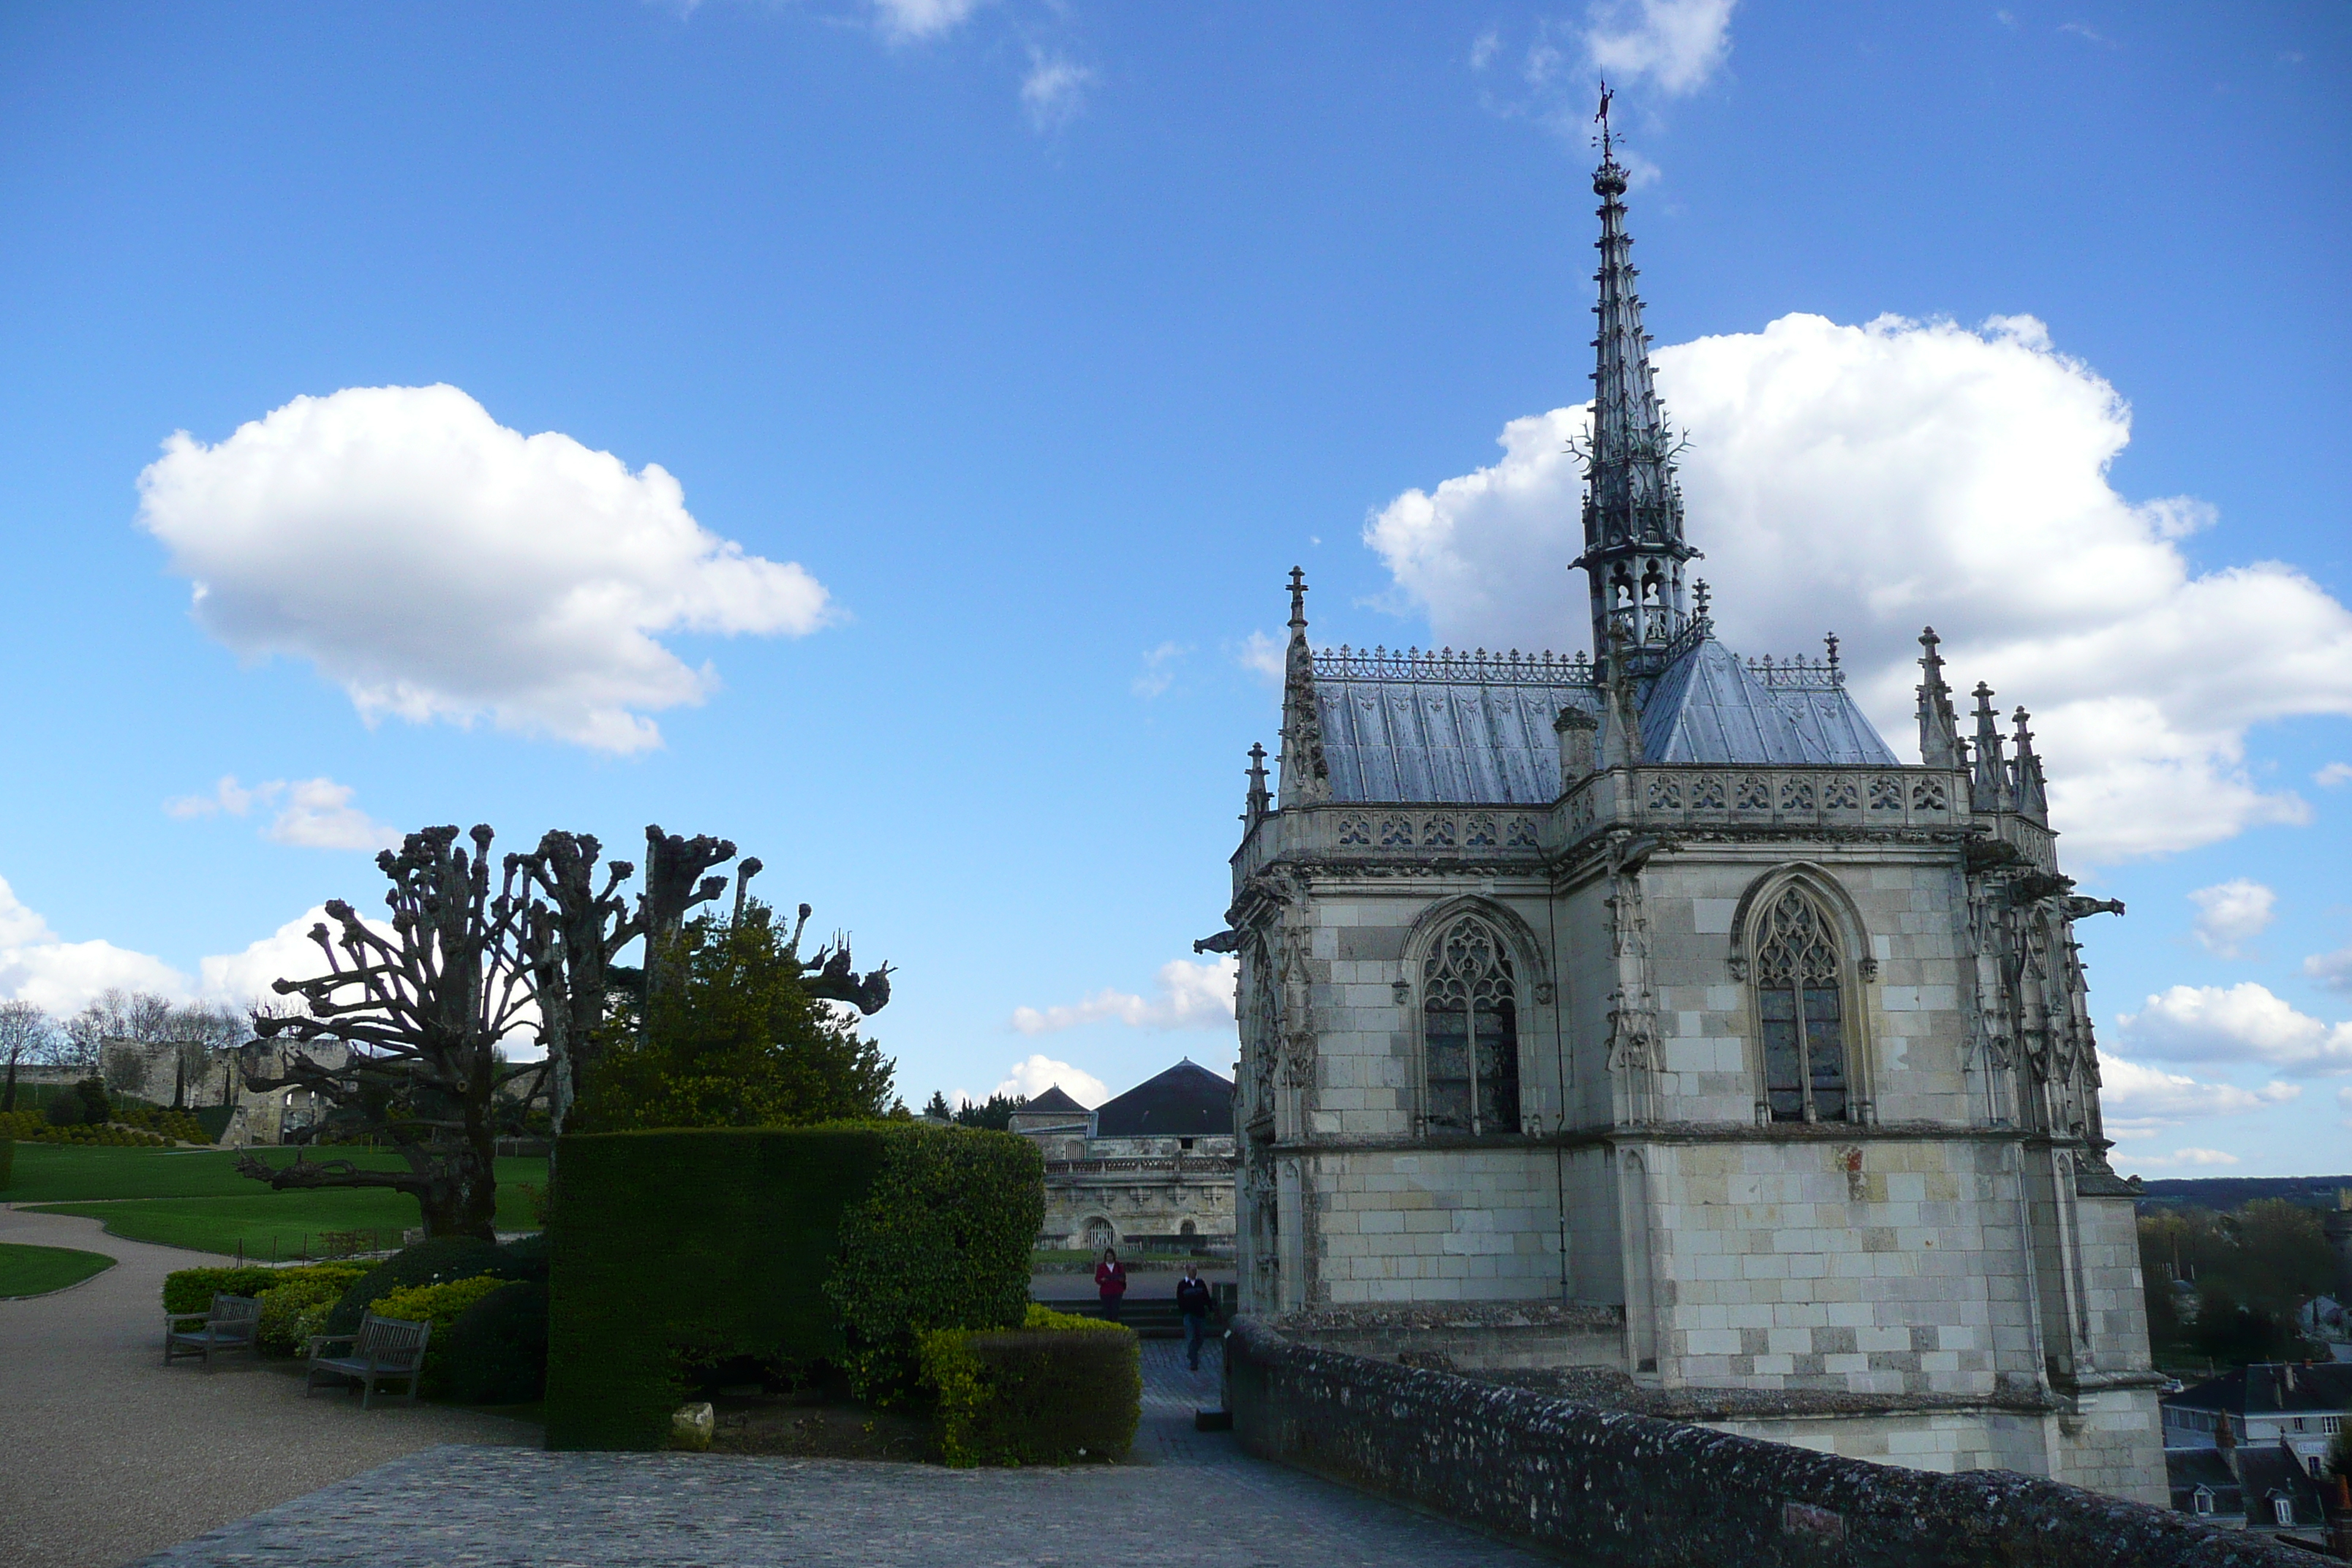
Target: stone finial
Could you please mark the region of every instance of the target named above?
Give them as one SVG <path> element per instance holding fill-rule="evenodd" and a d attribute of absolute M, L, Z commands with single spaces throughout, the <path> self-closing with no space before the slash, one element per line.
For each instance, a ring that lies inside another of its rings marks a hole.
<path fill-rule="evenodd" d="M 2003 738 L 1999 728 L 1999 718 L 1990 701 L 1994 694 L 1989 685 L 1980 681 L 1974 690 L 1976 728 L 1971 795 L 1973 808 L 1979 811 L 2008 810 L 2013 806 L 2012 783 L 2003 750 Z"/>
<path fill-rule="evenodd" d="M 1251 764 L 1247 772 L 1249 785 L 1245 800 L 1244 823 L 1253 826 L 1269 813 L 1271 798 L 1266 786 L 1267 771 L 1265 765 L 1267 754 L 1262 743 L 1254 742 L 1248 753 Z"/>
<path fill-rule="evenodd" d="M 1307 624 L 1304 610 L 1304 601 L 1307 589 L 1302 568 L 1295 565 L 1290 572 L 1288 584 L 1291 600 L 1289 626 L 1295 634 L 1303 632 Z"/>
<path fill-rule="evenodd" d="M 1929 767 L 1954 767 L 1966 765 L 1965 749 L 1958 731 L 1957 715 L 1952 703 L 1950 689 L 1944 677 L 1944 662 L 1938 650 L 1940 640 L 1932 626 L 1925 627 L 1918 640 L 1924 651 L 1919 662 L 1924 677 L 1917 689 L 1921 763 Z"/>

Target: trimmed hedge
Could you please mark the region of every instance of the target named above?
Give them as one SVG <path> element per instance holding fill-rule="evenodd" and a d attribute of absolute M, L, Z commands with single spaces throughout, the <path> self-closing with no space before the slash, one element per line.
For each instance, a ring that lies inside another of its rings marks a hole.
<path fill-rule="evenodd" d="M 1034 1145 L 1008 1134 L 892 1122 L 800 1129 L 709 1129 L 565 1136 L 559 1145 L 546 1390 L 547 1446 L 553 1449 L 661 1449 L 695 1369 L 748 1358 L 781 1378 L 826 1362 L 845 1368 L 864 1395 L 885 1400 L 912 1390 L 920 1331 L 940 1328 L 1014 1326 L 1025 1309 L 1029 1246 L 1042 1222 L 1043 1173 Z"/>
<path fill-rule="evenodd" d="M 923 1380 L 936 1394 L 938 1433 L 946 1462 L 952 1467 L 1065 1464 L 1078 1460 L 1107 1462 L 1124 1458 L 1133 1444 L 1140 1412 L 1139 1339 L 1130 1329 L 1032 1305 L 1021 1329 L 1007 1331 L 941 1330 L 921 1336 Z"/>
<path fill-rule="evenodd" d="M 523 1405 L 541 1399 L 545 1389 L 550 1290 L 544 1279 L 507 1285 L 486 1297 L 456 1319 L 445 1338 L 437 1329 L 431 1348 L 439 1362 L 446 1396 L 463 1405 Z"/>

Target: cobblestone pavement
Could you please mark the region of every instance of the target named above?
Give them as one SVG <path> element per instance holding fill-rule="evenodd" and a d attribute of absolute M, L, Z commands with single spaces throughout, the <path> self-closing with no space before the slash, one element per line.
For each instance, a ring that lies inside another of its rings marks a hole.
<path fill-rule="evenodd" d="M 153 1556 L 150 1568 L 257 1564 L 596 1568 L 793 1564 L 895 1568 L 1094 1567 L 1110 1557 L 1183 1568 L 1307 1568 L 1406 1563 L 1417 1568 L 1502 1568 L 1544 1561 L 1471 1532 L 1242 1454 L 1228 1435 L 1194 1433 L 1193 1407 L 1215 1404 L 1219 1382 L 1213 1349 L 1198 1374 L 1186 1370 L 1181 1342 L 1147 1340 L 1144 1416 L 1135 1465 L 993 1471 L 866 1462 L 672 1455 L 563 1454 L 453 1445 L 417 1453 Z"/>
<path fill-rule="evenodd" d="M 358 1474 L 404 1455 L 448 1444 L 539 1443 L 538 1427 L 444 1406 L 358 1408 L 358 1400 L 324 1392 L 306 1401 L 300 1375 L 288 1363 L 230 1357 L 208 1373 L 194 1363 L 161 1365 L 161 1284 L 166 1271 L 229 1262 L 209 1255 L 107 1237 L 96 1220 L 0 1208 L 0 1240 L 104 1252 L 117 1266 L 58 1293 L 0 1302 L 0 1566 L 19 1568 L 111 1568 L 191 1536 Z"/>

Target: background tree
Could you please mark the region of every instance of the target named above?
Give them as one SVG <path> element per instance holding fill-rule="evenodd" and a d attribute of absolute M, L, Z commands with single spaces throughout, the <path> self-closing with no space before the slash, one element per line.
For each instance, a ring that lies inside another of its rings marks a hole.
<path fill-rule="evenodd" d="M 535 851 L 516 860 L 533 895 L 525 912 L 524 944 L 530 959 L 549 1072 L 547 1092 L 551 1122 L 560 1135 L 576 1104 L 591 1093 L 604 1056 L 618 1042 L 635 1034 L 669 984 L 667 963 L 678 952 L 688 912 L 724 891 L 728 878 L 706 874 L 737 855 L 733 842 L 708 836 L 686 837 L 646 827 L 646 887 L 633 905 L 619 890 L 635 871 L 628 861 L 609 862 L 598 887 L 600 842 L 592 835 L 555 831 L 544 835 Z M 887 1003 L 889 965 L 857 977 L 845 940 L 826 946 L 799 966 L 799 982 L 808 996 L 849 1004 L 869 1016 Z M 733 922 L 743 921 L 750 880 L 763 868 L 759 859 L 746 857 L 738 868 Z M 615 962 L 630 942 L 644 942 L 646 963 L 634 969 Z M 804 904 L 798 912 L 803 927 L 811 910 Z M 789 950 L 797 958 L 798 930 Z"/>
<path fill-rule="evenodd" d="M 684 925 L 660 955 L 661 984 L 649 987 L 640 1032 L 606 1055 L 591 1097 L 580 1105 L 581 1124 L 599 1130 L 728 1126 L 788 1126 L 887 1115 L 892 1100 L 893 1064 L 820 995 L 833 948 L 808 961 L 798 951 L 808 911 L 788 934 L 764 904 L 739 898 L 732 918 L 702 917 Z"/>
<path fill-rule="evenodd" d="M 996 1131 L 1008 1131 L 1011 1115 L 1027 1103 L 1026 1097 L 1007 1095 L 992 1091 L 986 1101 L 967 1100 L 955 1110 L 954 1119 L 960 1125 Z"/>
<path fill-rule="evenodd" d="M 110 986 L 63 1023 L 54 1059 L 60 1065 L 93 1070 L 100 1068 L 102 1042 L 112 1037 L 152 1044 L 172 1038 L 168 1028 L 175 1007 L 170 998 L 152 993 Z"/>
<path fill-rule="evenodd" d="M 936 1089 L 920 1114 L 926 1118 L 942 1121 L 953 1121 L 953 1112 L 943 1092 Z"/>
<path fill-rule="evenodd" d="M 274 1171 L 249 1152 L 239 1160 L 239 1172 L 278 1188 L 375 1187 L 402 1191 L 418 1199 L 427 1237 L 464 1235 L 494 1240 L 496 1115 L 500 1089 L 517 1078 L 542 1073 L 541 1063 L 501 1064 L 498 1044 L 527 1023 L 533 997 L 531 970 L 520 951 L 521 902 L 513 891 L 517 868 L 509 858 L 504 887 L 493 896 L 488 863 L 493 830 L 477 826 L 469 856 L 453 826 L 407 835 L 401 851 L 379 856 L 378 866 L 390 879 L 391 936 L 382 934 L 340 900 L 325 906 L 338 930 L 320 923 L 309 933 L 325 955 L 330 973 L 303 981 L 278 980 L 275 990 L 302 998 L 306 1012 L 253 1021 L 260 1038 L 293 1040 L 278 1073 L 246 1072 L 246 1086 L 259 1092 L 296 1087 L 312 1091 L 328 1108 L 317 1122 L 292 1134 L 299 1143 L 324 1135 L 369 1136 L 388 1142 L 404 1157 L 405 1171 L 364 1170 L 346 1159 L 318 1161 L 305 1155 Z M 325 1041 L 348 1047 L 346 1062 L 323 1062 L 309 1049 Z"/>
<path fill-rule="evenodd" d="M 18 1065 L 38 1063 L 57 1037 L 56 1026 L 45 1010 L 31 1002 L 20 999 L 0 1002 L 0 1057 L 5 1060 L 5 1089 L 0 1089 L 0 1114 L 16 1110 Z"/>

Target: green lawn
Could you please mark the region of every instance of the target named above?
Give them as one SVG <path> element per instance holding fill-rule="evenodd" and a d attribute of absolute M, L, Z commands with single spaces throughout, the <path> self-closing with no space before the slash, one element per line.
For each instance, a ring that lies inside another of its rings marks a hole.
<path fill-rule="evenodd" d="M 382 1230 L 394 1246 L 399 1231 L 420 1223 L 415 1200 L 384 1190 L 333 1190 L 278 1193 L 235 1173 L 236 1152 L 94 1149 L 18 1143 L 7 1201 L 42 1205 L 40 1210 L 99 1217 L 110 1233 L 132 1240 L 232 1254 L 241 1241 L 247 1257 L 297 1257 L 328 1230 Z M 527 1230 L 536 1226 L 523 1185 L 546 1184 L 545 1159 L 499 1159 L 499 1200 L 496 1224 L 502 1230 Z M 398 1154 L 383 1150 L 352 1149 L 320 1152 L 369 1169 L 403 1169 Z M 254 1152 L 271 1165 L 289 1162 L 294 1152 L 265 1148 Z"/>
<path fill-rule="evenodd" d="M 67 1288 L 112 1267 L 115 1260 L 103 1255 L 75 1249 L 16 1244 L 0 1244 L 0 1299 L 39 1295 Z"/>

